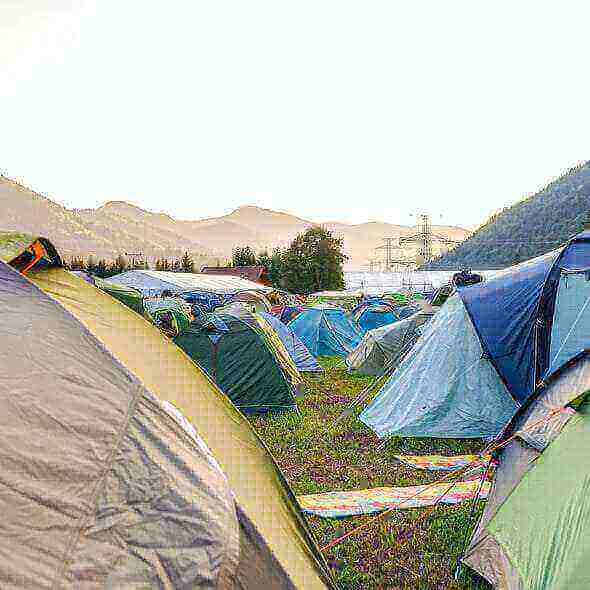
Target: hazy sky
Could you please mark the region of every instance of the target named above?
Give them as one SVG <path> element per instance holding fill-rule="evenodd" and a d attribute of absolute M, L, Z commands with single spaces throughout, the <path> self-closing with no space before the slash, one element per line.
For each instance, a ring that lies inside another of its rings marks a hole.
<path fill-rule="evenodd" d="M 92 207 L 111 199 L 121 199 L 186 218 L 220 215 L 244 203 L 286 210 L 317 220 L 412 222 L 411 213 L 430 210 L 436 222 L 477 225 L 493 210 L 515 201 L 589 155 L 590 128 L 588 63 L 590 8 L 589 2 L 498 1 L 294 0 L 165 0 L 0 0 L 0 170 L 70 207 Z"/>

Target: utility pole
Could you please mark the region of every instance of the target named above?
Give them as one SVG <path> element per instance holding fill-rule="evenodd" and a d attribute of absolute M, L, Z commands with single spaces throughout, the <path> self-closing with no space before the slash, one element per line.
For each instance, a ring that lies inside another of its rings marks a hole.
<path fill-rule="evenodd" d="M 129 253 L 125 252 L 125 255 L 131 258 L 131 268 L 132 270 L 136 269 L 137 264 L 137 260 L 142 258 L 143 257 L 143 253 L 142 252 L 134 253 Z"/>

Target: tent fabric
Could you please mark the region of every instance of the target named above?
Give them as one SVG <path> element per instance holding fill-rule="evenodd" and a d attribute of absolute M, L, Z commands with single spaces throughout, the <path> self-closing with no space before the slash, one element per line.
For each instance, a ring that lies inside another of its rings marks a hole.
<path fill-rule="evenodd" d="M 180 429 L 156 398 L 62 307 L 16 272 L 0 262 L 0 308 L 3 318 L 0 354 L 4 368 L 0 382 L 0 443 L 2 492 L 0 502 L 3 524 L 0 552 L 9 557 L 0 563 L 0 585 L 4 588 L 105 587 L 233 587 L 239 558 L 239 527 L 229 482 L 203 449 L 204 443 Z"/>
<path fill-rule="evenodd" d="M 279 318 L 283 323 L 287 324 L 292 320 L 300 313 L 304 310 L 304 306 L 288 305 L 279 305 L 271 307 L 271 313 Z"/>
<path fill-rule="evenodd" d="M 424 333 L 413 349 L 411 357 L 406 356 L 397 369 L 386 382 L 371 404 L 359 415 L 359 419 L 376 432 L 379 437 L 396 436 L 465 438 L 495 436 L 514 414 L 518 406 L 512 398 L 491 363 L 483 357 L 481 345 L 459 296 L 451 297 L 426 327 Z"/>
<path fill-rule="evenodd" d="M 357 371 L 365 375 L 379 376 L 390 370 L 396 368 L 404 357 L 412 348 L 418 340 L 426 324 L 434 314 L 427 312 L 419 312 L 408 318 L 392 324 L 367 332 L 357 347 L 348 355 L 346 361 L 349 371 Z"/>
<path fill-rule="evenodd" d="M 240 410 L 246 413 L 296 409 L 296 405 L 294 397 L 295 389 L 284 373 L 276 357 L 266 343 L 264 337 L 253 327 L 234 315 L 228 314 L 214 314 L 226 326 L 228 330 L 219 330 L 212 324 L 203 325 L 199 322 L 194 322 L 178 336 L 173 339 L 175 343 L 206 372 L 235 405 Z"/>
<path fill-rule="evenodd" d="M 557 252 L 550 253 L 515 266 L 497 274 L 485 282 L 457 289 L 467 309 L 482 343 L 485 352 L 497 369 L 515 399 L 521 404 L 535 388 L 535 329 L 538 306 L 545 282 L 558 256 Z"/>
<path fill-rule="evenodd" d="M 360 330 L 345 314 L 344 309 L 326 306 L 307 308 L 291 321 L 288 325 L 299 338 L 314 357 L 321 356 L 344 356 L 350 353 L 360 343 L 362 336 Z"/>
<path fill-rule="evenodd" d="M 152 296 L 161 294 L 166 289 L 173 293 L 204 292 L 216 293 L 221 295 L 228 294 L 233 295 L 241 291 L 250 291 L 271 292 L 272 288 L 237 277 L 227 276 L 220 276 L 205 274 L 143 270 L 132 270 L 104 279 L 107 282 L 135 288 L 144 295 Z"/>
<path fill-rule="evenodd" d="M 187 356 L 147 321 L 113 299 L 65 270 L 58 268 L 34 273 L 27 276 L 37 287 L 68 311 L 81 325 L 66 331 L 79 333 L 82 341 L 97 339 L 101 350 L 108 351 L 115 368 L 122 366 L 137 378 L 137 382 L 158 397 L 175 405 L 196 428 L 224 471 L 234 497 L 240 526 L 240 556 L 234 588 L 259 588 L 255 580 L 269 580 L 269 588 L 314 588 L 335 587 L 292 493 L 261 440 L 231 403 Z M 51 550 L 39 560 L 30 560 L 25 567 L 19 567 L 20 559 L 28 559 L 29 551 L 21 553 L 15 549 L 13 530 L 5 523 L 4 543 L 10 543 L 4 552 L 11 555 L 10 563 L 4 560 L 0 568 L 5 576 L 18 574 L 19 587 L 46 587 L 37 583 L 25 585 L 33 575 L 37 579 L 47 574 L 47 559 L 56 545 L 53 540 L 59 529 L 43 529 L 51 540 Z M 70 373 L 66 370 L 58 388 L 50 389 L 46 381 L 47 371 L 42 371 L 43 387 L 31 386 L 36 393 L 54 391 L 54 400 L 61 400 L 63 383 L 76 388 L 85 395 L 98 390 L 94 381 L 85 377 L 86 372 Z M 102 422 L 100 409 L 93 408 L 91 416 L 82 429 L 68 431 L 74 440 L 89 441 L 96 435 L 99 441 L 105 438 L 97 429 Z M 11 403 L 2 403 L 0 415 L 9 410 L 14 402 L 30 404 L 30 395 L 14 396 L 12 386 L 23 379 L 24 370 L 7 381 Z M 54 369 L 57 357 L 67 358 L 69 363 L 77 354 L 78 347 L 61 345 L 58 353 L 36 367 L 52 367 L 51 374 L 59 375 Z M 4 435 L 14 430 L 3 429 L 1 439 L 12 446 L 2 456 L 12 456 L 22 445 L 22 436 L 12 437 Z M 35 496 L 46 503 L 62 496 L 40 489 L 37 477 Z M 49 326 L 46 316 L 33 322 L 34 330 Z M 63 480 L 70 489 L 78 474 L 70 478 L 70 471 L 64 471 Z M 17 314 L 20 320 L 39 317 L 26 310 Z M 9 355 L 6 338 L 1 338 L 3 355 Z M 92 457 L 105 457 L 97 452 L 99 447 L 91 445 Z M 37 456 L 42 450 L 36 444 L 29 457 Z M 69 442 L 59 449 L 68 451 L 68 461 L 71 455 Z M 24 511 L 15 510 L 19 520 L 22 524 Z M 58 406 L 51 406 L 46 413 L 51 417 Z M 103 381 L 111 379 L 111 371 L 103 373 Z M 95 563 L 104 564 L 97 550 Z M 42 334 L 43 347 L 48 347 L 47 338 Z M 58 428 L 58 422 L 51 420 L 53 430 Z M 93 356 L 87 355 L 91 365 L 95 363 Z M 162 573 L 160 563 L 151 562 Z M 161 585 L 170 585 L 169 580 L 162 580 Z M 114 421 L 104 420 L 110 428 Z M 32 351 L 27 350 L 27 363 Z M 87 577 L 93 570 L 84 571 Z M 9 473 L 3 469 L 2 477 Z M 21 303 L 28 299 L 21 296 Z M 3 515 L 11 511 L 3 509 Z"/>
<path fill-rule="evenodd" d="M 140 315 L 144 314 L 143 297 L 141 293 L 132 287 L 110 283 L 102 279 L 95 277 L 94 282 L 95 286 L 107 293 L 112 297 L 119 301 Z"/>
<path fill-rule="evenodd" d="M 549 374 L 554 372 L 579 353 L 588 347 L 588 334 L 590 334 L 590 286 L 589 275 L 585 272 L 579 273 L 565 273 L 560 277 L 557 291 L 551 336 L 550 349 Z"/>
<path fill-rule="evenodd" d="M 379 302 L 369 302 L 357 306 L 350 314 L 351 319 L 360 327 L 363 332 L 376 329 L 394 323 L 400 319 L 399 315 L 394 311 L 392 306 Z"/>
<path fill-rule="evenodd" d="M 271 314 L 267 313 L 261 313 L 260 315 L 272 328 L 276 333 L 280 339 L 300 372 L 324 372 L 323 368 L 311 354 L 302 342 L 292 330 L 290 327 L 281 322 L 278 318 Z"/>
<path fill-rule="evenodd" d="M 491 493 L 463 561 L 490 582 L 495 588 L 511 590 L 530 588 L 587 588 L 588 574 L 583 585 L 571 569 L 584 570 L 575 546 L 578 535 L 588 538 L 587 517 L 584 513 L 585 493 L 580 504 L 576 495 L 587 479 L 587 460 L 578 449 L 583 451 L 588 430 L 588 412 L 586 402 L 578 411 L 566 406 L 590 389 L 590 355 L 582 354 L 535 392 L 533 399 L 519 411 L 504 434 L 504 438 L 513 437 L 498 455 L 499 465 L 495 474 Z M 517 508 L 522 514 L 514 514 Z"/>

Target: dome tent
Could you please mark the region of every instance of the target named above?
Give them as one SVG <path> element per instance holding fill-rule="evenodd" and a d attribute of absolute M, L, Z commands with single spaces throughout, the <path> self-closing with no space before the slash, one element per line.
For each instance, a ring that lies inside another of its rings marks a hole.
<path fill-rule="evenodd" d="M 372 298 L 363 302 L 350 312 L 350 317 L 361 329 L 365 333 L 370 330 L 376 329 L 394 323 L 400 319 L 399 315 L 395 312 L 393 305 L 376 298 Z"/>
<path fill-rule="evenodd" d="M 570 240 L 565 247 L 497 273 L 483 282 L 457 289 L 426 329 L 413 351 L 384 385 L 372 404 L 359 417 L 380 436 L 486 437 L 496 435 L 540 383 L 561 367 L 587 345 L 590 331 L 590 282 L 586 280 L 590 267 L 590 232 L 582 232 Z"/>
<path fill-rule="evenodd" d="M 360 330 L 345 314 L 344 309 L 328 306 L 319 306 L 310 308 L 306 308 L 288 324 L 292 331 L 297 335 L 313 356 L 344 356 L 348 354 L 358 345 L 362 337 Z"/>
<path fill-rule="evenodd" d="M 379 376 L 396 368 L 417 341 L 425 327 L 424 325 L 434 316 L 434 309 L 430 311 L 422 311 L 402 320 L 367 332 L 357 347 L 347 357 L 346 361 L 349 371 L 356 371 L 366 375 Z"/>
<path fill-rule="evenodd" d="M 89 585 L 236 588 L 332 587 L 332 583 L 288 486 L 259 438 L 231 404 L 188 358 L 147 321 L 83 280 L 60 268 L 29 268 L 24 276 L 0 261 L 0 303 L 4 320 L 0 330 L 0 352 L 8 369 L 0 378 L 0 453 L 4 458 L 2 473 L 5 490 L 0 501 L 5 527 L 0 543 L 10 558 L 0 564 L 0 586 L 19 588 Z"/>
<path fill-rule="evenodd" d="M 503 433 L 502 439 L 507 443 L 496 454 L 498 465 L 494 474 L 493 484 L 480 520 L 462 562 L 476 571 L 498 590 L 521 590 L 531 588 L 542 590 L 586 590 L 590 577 L 590 570 L 587 559 L 590 530 L 587 484 L 590 473 L 587 451 L 590 441 L 590 358 L 585 351 L 573 359 L 540 386 L 526 405 L 522 407 Z"/>
<path fill-rule="evenodd" d="M 265 313 L 259 314 L 271 327 L 276 333 L 282 342 L 299 371 L 304 372 L 322 372 L 324 370 L 298 337 L 289 326 L 284 324 L 276 317 L 271 314 Z"/>
<path fill-rule="evenodd" d="M 276 355 L 256 326 L 233 313 L 223 312 L 210 314 L 203 319 L 196 320 L 173 340 L 183 351 L 201 367 L 239 409 L 245 413 L 296 409 L 295 397 L 297 390 L 288 373 L 282 365 L 280 358 Z"/>

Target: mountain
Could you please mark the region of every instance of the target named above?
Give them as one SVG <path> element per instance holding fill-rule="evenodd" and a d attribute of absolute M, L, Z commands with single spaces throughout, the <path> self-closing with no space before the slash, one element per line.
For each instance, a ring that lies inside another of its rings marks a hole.
<path fill-rule="evenodd" d="M 559 246 L 572 236 L 582 230 L 589 217 L 590 211 L 590 161 L 571 169 L 535 194 L 495 214 L 471 236 L 449 253 L 424 266 L 424 270 L 469 268 L 482 270 L 503 268 L 542 254 Z"/>
<path fill-rule="evenodd" d="M 5 177 L 0 177 L 0 230 L 44 235 L 52 240 L 66 258 L 93 255 L 99 258 L 111 259 L 126 252 L 142 252 L 149 260 L 161 257 L 179 257 L 187 249 L 199 264 L 213 264 L 217 261 L 223 263 L 230 258 L 234 247 L 248 245 L 258 249 L 287 246 L 297 234 L 316 224 L 312 221 L 289 214 L 253 206 L 243 206 L 224 216 L 191 221 L 176 219 L 166 214 L 147 211 L 124 201 L 110 201 L 95 209 L 67 209 Z M 345 252 L 351 257 L 346 267 L 350 269 L 365 268 L 370 258 L 375 258 L 375 248 L 381 244 L 383 238 L 412 235 L 416 229 L 406 226 L 375 222 L 352 225 L 335 222 L 325 225 L 343 239 Z M 433 231 L 454 240 L 461 240 L 470 235 L 468 231 L 457 227 L 433 226 Z"/>

